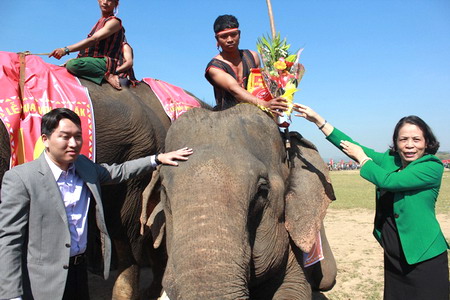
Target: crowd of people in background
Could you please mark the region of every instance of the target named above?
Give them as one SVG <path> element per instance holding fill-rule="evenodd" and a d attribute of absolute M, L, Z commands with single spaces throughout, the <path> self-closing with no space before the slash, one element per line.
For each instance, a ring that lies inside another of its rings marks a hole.
<path fill-rule="evenodd" d="M 360 168 L 360 165 L 357 163 L 353 161 L 349 161 L 345 162 L 346 161 L 342 160 L 338 162 L 333 162 L 335 161 L 331 159 L 327 164 L 328 170 L 331 171 L 351 170 L 356 170 Z"/>
<path fill-rule="evenodd" d="M 356 170 L 360 169 L 361 166 L 356 162 L 351 160 L 349 161 L 339 160 L 341 161 L 336 162 L 332 159 L 330 159 L 330 161 L 326 163 L 329 171 L 333 171 L 352 170 Z M 445 168 L 449 168 L 450 170 L 450 160 L 442 160 L 444 167 Z"/>

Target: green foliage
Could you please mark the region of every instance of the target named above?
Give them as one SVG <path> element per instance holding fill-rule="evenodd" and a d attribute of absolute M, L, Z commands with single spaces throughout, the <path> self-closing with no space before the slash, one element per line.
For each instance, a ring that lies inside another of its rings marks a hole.
<path fill-rule="evenodd" d="M 291 62 L 295 62 L 296 58 L 297 60 L 297 55 L 293 54 L 290 55 L 285 58 L 286 61 Z"/>
<path fill-rule="evenodd" d="M 330 205 L 330 208 L 339 209 L 347 209 L 360 208 L 375 210 L 375 186 L 369 182 L 360 177 L 359 171 L 332 171 L 330 174 L 333 186 L 337 200 Z M 444 172 L 439 197 L 436 204 L 436 212 L 438 213 L 450 214 L 450 171 Z"/>
<path fill-rule="evenodd" d="M 257 43 L 257 49 L 262 59 L 264 67 L 269 73 L 273 75 L 277 73 L 274 67 L 274 63 L 278 61 L 280 58 L 284 58 L 286 60 L 290 62 L 294 62 L 298 56 L 289 53 L 290 46 L 287 42 L 286 38 L 281 39 L 280 34 L 278 32 L 273 40 L 269 35 L 258 38 Z"/>

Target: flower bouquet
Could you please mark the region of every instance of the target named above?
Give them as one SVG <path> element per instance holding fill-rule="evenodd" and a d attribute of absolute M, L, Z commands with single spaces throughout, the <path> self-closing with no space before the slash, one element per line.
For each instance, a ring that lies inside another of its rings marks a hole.
<path fill-rule="evenodd" d="M 289 52 L 290 46 L 285 39 L 281 40 L 279 32 L 273 39 L 264 36 L 258 39 L 257 45 L 257 49 L 262 59 L 263 67 L 261 70 L 261 75 L 266 88 L 270 94 L 269 99 L 280 96 L 285 98 L 288 104 L 288 110 L 284 112 L 283 116 L 279 117 L 277 122 L 280 127 L 288 127 L 291 122 L 290 117 L 292 112 L 294 95 L 305 71 L 303 65 L 298 62 L 303 49 L 298 50 L 296 54 L 292 54 Z"/>

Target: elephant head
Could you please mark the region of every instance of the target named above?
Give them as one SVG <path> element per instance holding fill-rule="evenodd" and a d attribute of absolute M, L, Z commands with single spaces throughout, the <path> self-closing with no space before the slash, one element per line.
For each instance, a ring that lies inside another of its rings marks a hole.
<path fill-rule="evenodd" d="M 325 166 L 314 148 L 297 135 L 293 137 L 289 164 L 284 143 L 277 126 L 264 112 L 252 105 L 243 104 L 221 112 L 193 109 L 185 114 L 173 124 L 168 133 L 166 143 L 167 152 L 185 146 L 193 147 L 194 153 L 188 160 L 177 167 L 161 167 L 161 204 L 164 210 L 168 259 L 163 285 L 169 299 L 310 299 L 310 286 L 304 275 L 299 248 L 308 253 L 314 243 L 327 207 L 333 197 Z M 163 232 L 155 228 L 151 229 L 155 232 Z"/>

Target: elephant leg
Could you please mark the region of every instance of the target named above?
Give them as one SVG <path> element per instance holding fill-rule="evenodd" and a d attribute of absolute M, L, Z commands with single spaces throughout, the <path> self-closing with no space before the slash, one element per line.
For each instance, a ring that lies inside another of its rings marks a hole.
<path fill-rule="evenodd" d="M 112 299 L 115 300 L 130 300 L 139 299 L 139 273 L 140 269 L 133 257 L 130 245 L 124 241 L 118 240 L 114 240 L 114 243 L 117 254 L 118 260 L 118 276 L 115 282 L 112 294 Z"/>
<path fill-rule="evenodd" d="M 322 246 L 324 258 L 323 260 L 309 267 L 305 268 L 305 272 L 311 285 L 314 290 L 325 291 L 331 290 L 334 286 L 336 282 L 337 271 L 337 267 L 335 259 L 326 236 L 325 230 L 323 222 L 320 230 Z"/>

